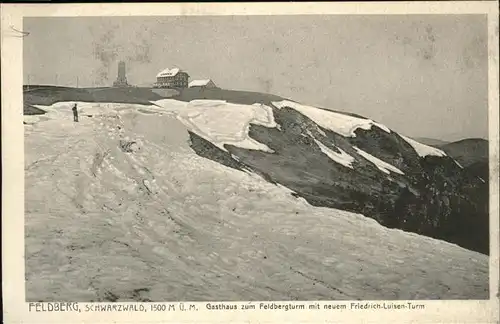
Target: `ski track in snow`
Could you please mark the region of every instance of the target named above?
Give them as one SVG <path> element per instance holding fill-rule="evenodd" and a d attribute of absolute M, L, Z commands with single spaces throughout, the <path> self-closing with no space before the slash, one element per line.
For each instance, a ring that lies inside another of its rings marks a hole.
<path fill-rule="evenodd" d="M 382 227 L 373 220 L 360 215 L 334 209 L 314 207 L 290 195 L 290 190 L 266 182 L 259 176 L 231 169 L 197 155 L 189 148 L 187 128 L 167 112 L 175 105 L 164 108 L 125 105 L 115 110 L 113 105 L 80 104 L 84 111 L 93 112 L 93 117 L 81 116 L 80 123 L 73 123 L 71 109 L 54 109 L 33 125 L 25 125 L 25 192 L 26 295 L 27 301 L 104 301 L 117 297 L 118 301 L 243 300 L 419 299 L 488 298 L 488 257 L 445 242 Z M 135 152 L 125 153 L 119 148 L 119 140 L 137 141 Z M 138 113 L 143 109 L 156 112 L 152 114 Z"/>

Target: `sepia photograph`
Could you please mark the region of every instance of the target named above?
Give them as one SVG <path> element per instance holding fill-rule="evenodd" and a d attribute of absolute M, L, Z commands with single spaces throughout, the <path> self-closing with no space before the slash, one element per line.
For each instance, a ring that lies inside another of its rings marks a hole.
<path fill-rule="evenodd" d="M 491 189 L 498 195 L 498 163 L 489 159 L 499 137 L 491 138 L 488 14 L 341 14 L 321 14 L 187 15 L 46 15 L 23 17 L 22 24 L 8 31 L 22 47 L 22 127 L 24 187 L 23 253 L 24 301 L 32 307 L 38 303 L 126 303 L 206 302 L 206 309 L 233 309 L 224 302 L 255 302 L 258 310 L 277 301 L 290 303 L 286 311 L 298 309 L 293 302 L 340 301 L 384 301 L 384 309 L 396 308 L 397 301 L 410 301 L 409 309 L 422 307 L 425 301 L 487 301 L 498 293 L 490 278 L 492 263 L 498 268 L 498 241 L 490 235 L 492 223 L 498 228 L 498 209 L 491 209 Z"/>
<path fill-rule="evenodd" d="M 60 301 L 91 301 L 405 299 L 488 299 L 488 181 L 487 28 L 485 15 L 403 16 L 317 16 L 189 17 L 113 17 L 27 18 L 24 22 L 23 56 L 24 74 L 26 300 Z"/>

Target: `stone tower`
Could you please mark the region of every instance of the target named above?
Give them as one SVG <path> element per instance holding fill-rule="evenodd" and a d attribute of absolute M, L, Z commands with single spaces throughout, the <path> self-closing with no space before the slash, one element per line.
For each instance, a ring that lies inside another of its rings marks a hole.
<path fill-rule="evenodd" d="M 114 87 L 127 87 L 129 86 L 126 78 L 126 67 L 125 62 L 121 61 L 118 64 L 118 73 L 116 81 L 113 84 Z"/>

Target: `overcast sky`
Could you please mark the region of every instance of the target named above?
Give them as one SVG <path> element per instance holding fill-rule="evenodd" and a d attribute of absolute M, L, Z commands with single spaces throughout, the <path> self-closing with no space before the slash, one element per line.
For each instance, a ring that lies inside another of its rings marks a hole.
<path fill-rule="evenodd" d="M 139 85 L 153 84 L 157 72 L 167 67 L 179 67 L 188 71 L 192 79 L 210 78 L 222 88 L 268 92 L 312 105 L 357 113 L 376 120 L 405 135 L 452 140 L 470 137 L 487 137 L 487 34 L 486 15 L 440 15 L 330 16 L 235 16 L 131 17 L 25 18 L 23 29 L 31 34 L 24 38 L 24 81 L 33 84 L 55 84 L 75 86 L 78 75 L 79 86 L 98 86 L 111 85 L 116 78 L 118 60 L 126 60 L 128 83 Z"/>

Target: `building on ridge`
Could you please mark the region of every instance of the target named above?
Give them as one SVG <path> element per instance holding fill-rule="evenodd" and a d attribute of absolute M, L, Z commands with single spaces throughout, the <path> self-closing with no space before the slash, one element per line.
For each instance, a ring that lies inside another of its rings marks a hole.
<path fill-rule="evenodd" d="M 205 79 L 207 80 L 194 80 L 189 83 L 189 88 L 197 88 L 195 87 L 204 88 L 217 88 L 216 84 L 210 79 Z"/>
<path fill-rule="evenodd" d="M 154 85 L 155 88 L 188 88 L 188 83 L 189 77 L 188 73 L 178 68 L 167 69 L 168 68 L 158 73 L 156 77 L 157 81 Z"/>

